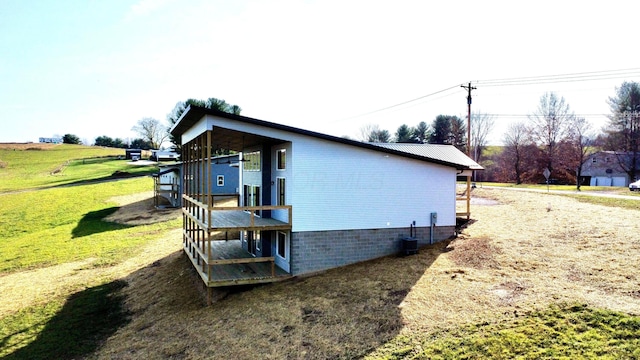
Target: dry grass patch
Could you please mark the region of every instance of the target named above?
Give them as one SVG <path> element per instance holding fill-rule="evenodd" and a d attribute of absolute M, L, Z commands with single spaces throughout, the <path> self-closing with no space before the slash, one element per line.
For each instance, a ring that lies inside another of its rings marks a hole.
<path fill-rule="evenodd" d="M 127 225 L 143 225 L 172 220 L 181 216 L 181 208 L 176 208 L 155 209 L 154 204 L 154 191 L 149 191 L 130 195 L 118 196 L 109 200 L 116 203 L 121 207 L 112 214 L 104 218 L 104 220 Z"/>
<path fill-rule="evenodd" d="M 95 356 L 100 359 L 115 358 L 185 358 L 196 359 L 233 357 L 240 359 L 354 358 L 373 353 L 395 339 L 420 337 L 469 324 L 499 323 L 562 301 L 583 303 L 595 307 L 635 314 L 640 308 L 640 271 L 637 266 L 640 244 L 638 238 L 637 211 L 604 207 L 553 195 L 478 189 L 473 195 L 494 201 L 472 207 L 473 223 L 466 228 L 458 239 L 421 249 L 418 255 L 403 257 L 389 257 L 325 272 L 316 276 L 251 288 L 236 288 L 221 293 L 220 300 L 207 308 L 197 288 L 201 282 L 194 278 L 190 263 L 178 252 L 132 273 L 126 278 L 130 285 L 123 290 L 127 297 L 127 306 L 133 315 L 132 322 L 115 334 Z"/>
<path fill-rule="evenodd" d="M 564 196 L 476 188 L 474 197 L 493 200 L 472 205 L 472 222 L 456 240 L 424 248 L 416 255 L 404 257 L 393 256 L 325 272 L 316 276 L 251 288 L 223 289 L 216 303 L 208 308 L 198 288 L 202 283 L 194 274 L 191 264 L 181 253 L 181 232 L 178 228 L 145 248 L 140 254 L 115 267 L 93 268 L 84 264 L 70 264 L 57 279 L 89 283 L 100 278 L 123 278 L 129 285 L 121 290 L 132 321 L 115 333 L 91 358 L 101 359 L 178 358 L 296 359 L 349 358 L 386 354 L 384 346 L 398 339 L 406 339 L 410 347 L 418 344 L 415 340 L 438 336 L 440 331 L 472 324 L 500 324 L 556 303 L 582 303 L 592 307 L 637 314 L 640 307 L 640 270 L 637 265 L 640 250 L 638 210 L 620 209 L 585 203 Z M 18 301 L 19 295 L 8 299 L 0 277 L 1 302 Z M 35 291 L 20 296 L 42 299 Z M 56 284 L 44 285 L 51 291 L 56 291 Z"/>
<path fill-rule="evenodd" d="M 0 149 L 9 150 L 47 150 L 58 146 L 58 144 L 48 143 L 0 143 Z"/>
<path fill-rule="evenodd" d="M 452 249 L 456 250 L 450 256 L 452 261 L 457 265 L 471 267 L 476 269 L 493 268 L 499 268 L 500 266 L 496 259 L 495 255 L 501 253 L 501 249 L 493 245 L 488 237 L 483 237 L 473 238 L 463 235 L 462 235 L 452 244 Z"/>

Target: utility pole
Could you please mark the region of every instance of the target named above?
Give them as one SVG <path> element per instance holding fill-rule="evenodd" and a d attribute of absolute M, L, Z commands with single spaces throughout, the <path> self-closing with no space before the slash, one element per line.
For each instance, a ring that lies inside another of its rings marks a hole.
<path fill-rule="evenodd" d="M 461 87 L 466 89 L 468 91 L 467 100 L 468 109 L 467 124 L 467 154 L 470 158 L 471 156 L 471 127 L 470 123 L 471 113 L 471 108 L 472 100 L 471 91 L 476 89 L 476 87 L 472 87 L 471 82 L 469 82 L 468 85 L 461 85 Z"/>
<path fill-rule="evenodd" d="M 472 102 L 471 91 L 477 88 L 472 86 L 470 81 L 467 85 L 460 85 L 468 91 L 467 100 L 468 111 L 467 118 L 467 154 L 471 159 L 471 106 Z M 470 218 L 471 181 L 471 180 L 472 172 L 467 177 L 466 200 L 466 209 L 467 207 L 466 215 L 468 221 Z"/>

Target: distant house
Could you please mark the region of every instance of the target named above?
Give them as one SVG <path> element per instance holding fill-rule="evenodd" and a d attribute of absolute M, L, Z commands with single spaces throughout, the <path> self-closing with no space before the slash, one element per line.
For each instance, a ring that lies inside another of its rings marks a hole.
<path fill-rule="evenodd" d="M 160 161 L 175 161 L 179 159 L 179 155 L 177 152 L 166 150 L 151 150 L 151 160 Z"/>
<path fill-rule="evenodd" d="M 39 140 L 40 143 L 48 143 L 59 144 L 63 143 L 63 139 L 61 138 L 50 138 L 40 137 Z"/>
<path fill-rule="evenodd" d="M 175 207 L 180 207 L 181 203 L 181 194 L 182 184 L 181 169 L 182 165 L 179 163 L 176 164 L 160 165 L 158 173 L 151 175 L 154 179 L 154 205 L 156 208 Z"/>
<path fill-rule="evenodd" d="M 140 149 L 125 149 L 125 159 L 130 160 L 140 160 L 142 157 L 142 150 Z"/>
<path fill-rule="evenodd" d="M 184 113 L 170 131 L 181 142 L 184 185 L 182 190 L 184 219 L 183 248 L 207 287 L 211 287 L 277 281 L 294 275 L 306 274 L 401 252 L 404 238 L 412 235 L 421 246 L 452 237 L 456 230 L 456 176 L 483 168 L 451 145 L 383 144 L 364 143 L 247 117 L 191 106 Z M 208 170 L 213 160 L 211 154 L 219 147 L 241 152 L 238 162 L 240 197 L 237 207 L 216 207 L 208 187 L 201 184 L 214 184 L 218 181 Z M 240 230 L 240 240 L 214 241 L 214 233 Z"/>
<path fill-rule="evenodd" d="M 632 162 L 631 153 L 625 153 L 610 151 L 600 151 L 589 156 L 583 164 L 581 175 L 582 183 L 592 186 L 609 186 L 626 187 L 632 182 L 636 179 L 631 179 L 625 169 L 630 169 Z M 640 158 L 636 163 L 637 173 L 640 173 Z"/>
<path fill-rule="evenodd" d="M 180 207 L 183 184 L 182 167 L 182 162 L 164 163 L 158 165 L 159 169 L 158 173 L 152 175 L 154 179 L 155 203 L 155 207 Z M 239 197 L 239 154 L 230 154 L 211 158 L 211 174 L 210 178 L 214 180 L 210 186 L 209 193 L 214 196 Z"/>

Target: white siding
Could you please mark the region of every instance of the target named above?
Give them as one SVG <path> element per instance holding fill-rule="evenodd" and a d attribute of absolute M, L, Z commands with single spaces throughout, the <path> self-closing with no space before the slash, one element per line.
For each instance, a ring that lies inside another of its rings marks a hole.
<path fill-rule="evenodd" d="M 287 204 L 293 206 L 293 231 L 311 231 L 388 228 L 408 228 L 413 220 L 418 227 L 430 226 L 430 212 L 438 212 L 438 226 L 455 226 L 455 214 L 456 168 L 443 166 L 334 142 L 277 129 L 207 115 L 183 136 L 182 141 L 215 125 L 230 129 L 258 134 L 287 142 Z M 243 183 L 253 182 L 255 174 L 244 173 Z M 272 176 L 274 182 L 278 171 L 273 171 Z M 274 156 L 276 145 L 270 155 Z"/>
<path fill-rule="evenodd" d="M 293 209 L 293 231 L 316 231 L 323 230 L 393 228 L 408 228 L 412 221 L 416 221 L 416 226 L 430 226 L 430 212 L 438 212 L 438 225 L 447 226 L 455 225 L 455 189 L 456 169 L 340 144 L 327 142 L 312 138 L 307 138 L 293 143 L 294 180 L 291 198 Z"/>
<path fill-rule="evenodd" d="M 181 137 L 181 144 L 185 144 L 211 128 L 211 118 L 207 116 L 201 119 L 184 133 Z"/>

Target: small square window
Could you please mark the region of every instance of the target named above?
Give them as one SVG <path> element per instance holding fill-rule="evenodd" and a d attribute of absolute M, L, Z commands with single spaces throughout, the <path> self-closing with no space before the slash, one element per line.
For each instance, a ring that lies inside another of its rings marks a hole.
<path fill-rule="evenodd" d="M 217 186 L 224 186 L 224 175 L 218 175 L 217 178 Z"/>

